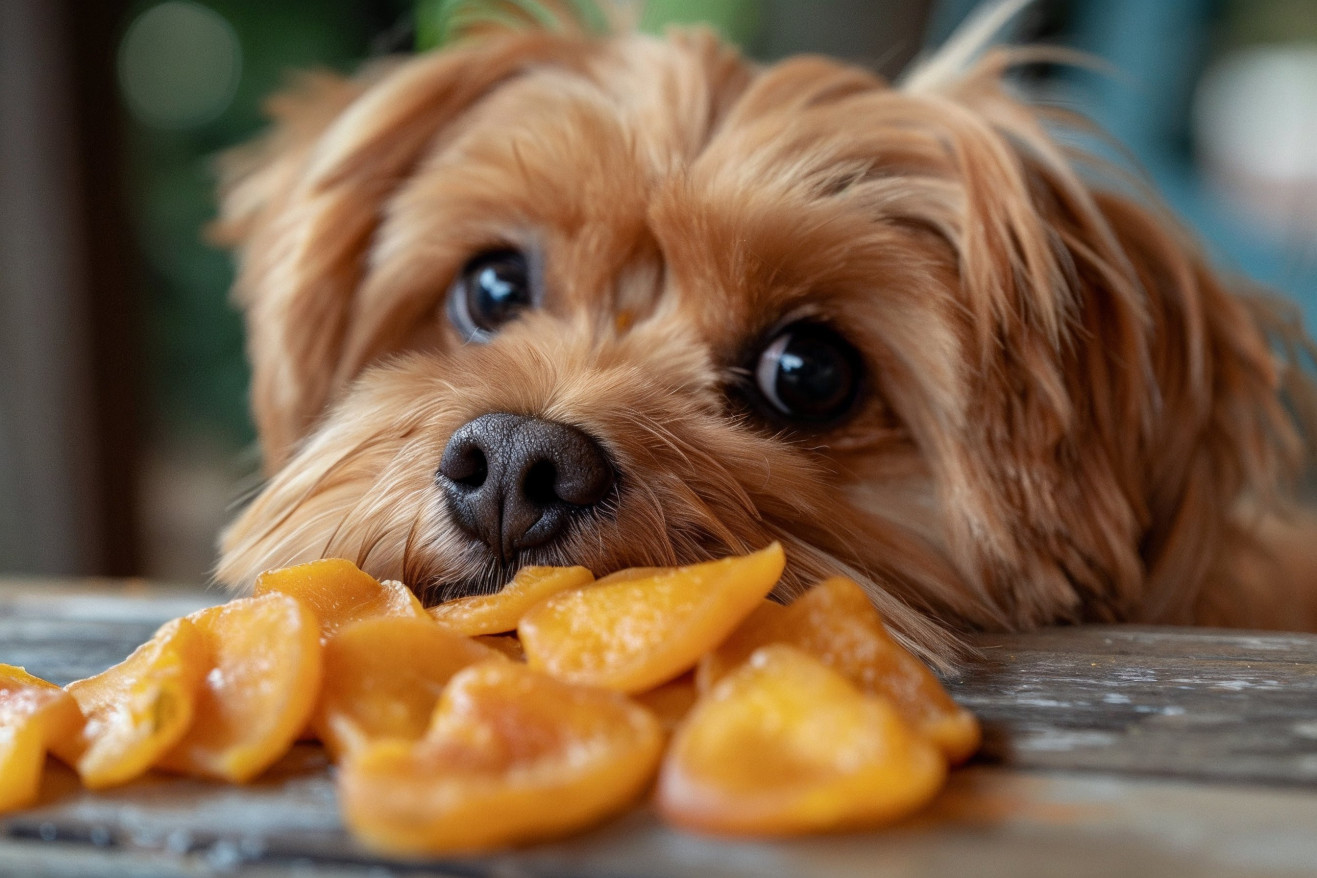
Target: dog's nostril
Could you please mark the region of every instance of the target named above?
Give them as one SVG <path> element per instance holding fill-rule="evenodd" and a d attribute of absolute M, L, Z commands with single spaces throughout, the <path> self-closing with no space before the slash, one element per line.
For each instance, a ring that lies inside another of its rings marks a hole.
<path fill-rule="evenodd" d="M 522 482 L 521 491 L 524 498 L 535 506 L 546 507 L 562 500 L 555 489 L 555 485 L 558 480 L 557 468 L 551 460 L 541 460 L 532 464 L 526 473 Z"/>
<path fill-rule="evenodd" d="M 488 466 L 484 455 L 476 448 L 468 457 L 463 468 L 463 473 L 453 480 L 472 488 L 480 488 L 484 483 L 488 474 Z"/>
<path fill-rule="evenodd" d="M 488 463 L 485 453 L 476 441 L 468 439 L 449 444 L 440 462 L 439 474 L 453 483 L 472 489 L 480 489 L 488 476 Z"/>

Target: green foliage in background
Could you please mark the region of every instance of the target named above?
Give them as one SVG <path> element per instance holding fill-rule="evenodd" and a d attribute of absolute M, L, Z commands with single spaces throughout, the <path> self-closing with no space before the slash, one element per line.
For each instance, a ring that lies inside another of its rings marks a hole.
<path fill-rule="evenodd" d="M 468 27 L 477 23 L 502 23 L 513 27 L 533 22 L 545 26 L 552 25 L 556 20 L 555 6 L 565 7 L 592 32 L 602 32 L 606 27 L 606 20 L 598 4 L 589 0 L 564 0 L 556 5 L 535 0 L 417 0 L 414 6 L 415 14 L 416 47 L 420 51 L 447 45 Z"/>
<path fill-rule="evenodd" d="M 750 47 L 758 33 L 762 4 L 757 0 L 652 0 L 645 5 L 641 21 L 641 29 L 653 33 L 660 33 L 667 25 L 702 23 L 709 24 L 725 38 L 742 47 Z"/>
<path fill-rule="evenodd" d="M 552 23 L 555 19 L 554 9 L 564 7 L 573 11 L 589 32 L 604 32 L 607 28 L 607 17 L 596 0 L 561 0 L 555 3 L 542 0 L 415 0 L 416 46 L 423 50 L 447 44 L 471 22 L 503 22 L 511 24 L 526 22 Z M 756 0 L 634 0 L 628 5 L 641 10 L 639 25 L 642 32 L 659 33 L 668 25 L 703 23 L 713 26 L 723 37 L 743 46 L 749 45 L 758 31 L 761 3 Z"/>

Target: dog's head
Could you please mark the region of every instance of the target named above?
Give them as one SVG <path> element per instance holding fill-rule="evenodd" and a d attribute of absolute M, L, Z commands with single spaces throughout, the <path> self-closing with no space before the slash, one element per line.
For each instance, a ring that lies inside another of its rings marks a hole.
<path fill-rule="evenodd" d="M 1235 505 L 1270 489 L 1289 434 L 1274 392 L 1276 366 L 1248 309 L 1222 291 L 1175 229 L 1130 200 L 1089 189 L 1035 112 L 1009 96 L 1001 83 L 1009 55 L 989 53 L 968 67 L 940 58 L 894 86 L 860 69 L 813 57 L 756 67 L 704 32 L 599 38 L 532 31 L 488 34 L 444 52 L 378 65 L 353 81 L 321 76 L 275 102 L 276 131 L 229 163 L 220 231 L 240 252 L 238 297 L 248 316 L 254 407 L 270 481 L 225 536 L 220 579 L 240 586 L 264 569 L 325 556 L 346 556 L 380 577 L 400 578 L 431 599 L 499 587 L 520 564 L 580 564 L 596 570 L 687 562 L 783 541 L 788 557 L 787 593 L 830 573 L 847 573 L 866 585 L 893 626 L 921 646 L 938 647 L 940 625 L 998 627 L 1083 618 L 1185 618 Z"/>

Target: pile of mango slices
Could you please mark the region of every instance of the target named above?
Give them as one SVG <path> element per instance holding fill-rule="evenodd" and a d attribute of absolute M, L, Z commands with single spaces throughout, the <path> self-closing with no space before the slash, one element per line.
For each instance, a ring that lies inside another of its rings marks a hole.
<path fill-rule="evenodd" d="M 341 811 L 352 832 L 372 848 L 397 855 L 477 852 L 576 832 L 631 807 L 649 791 L 662 818 L 695 831 L 733 835 L 784 835 L 882 826 L 917 811 L 936 795 L 951 767 L 971 757 L 981 738 L 976 718 L 955 704 L 925 666 L 891 639 L 862 589 L 845 578 L 826 579 L 786 606 L 766 599 L 785 568 L 783 550 L 776 544 L 756 553 L 678 568 L 624 570 L 596 581 L 585 568 L 525 568 L 497 594 L 458 599 L 426 610 L 402 583 L 377 581 L 344 560 L 325 560 L 265 573 L 252 595 L 169 622 L 119 666 L 61 688 L 0 664 L 0 812 L 34 802 L 47 752 L 73 767 L 90 790 L 123 784 L 153 769 L 240 783 L 255 779 L 301 739 L 318 738 L 334 757 Z"/>

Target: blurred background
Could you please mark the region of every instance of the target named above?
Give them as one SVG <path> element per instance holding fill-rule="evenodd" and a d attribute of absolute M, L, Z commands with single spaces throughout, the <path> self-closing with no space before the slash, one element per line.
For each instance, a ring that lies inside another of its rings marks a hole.
<path fill-rule="evenodd" d="M 226 298 L 232 272 L 228 255 L 206 246 L 202 230 L 213 214 L 211 166 L 216 153 L 261 130 L 261 98 L 285 82 L 290 71 L 316 66 L 350 72 L 365 58 L 443 39 L 443 0 L 0 0 L 0 573 L 137 575 L 184 583 L 208 579 L 217 533 L 258 469 L 248 412 L 240 319 Z M 1048 99 L 1084 109 L 1121 141 L 1226 268 L 1282 291 L 1317 323 L 1317 0 L 1040 0 L 1019 22 L 1014 36 L 1077 47 L 1106 60 L 1116 75 L 1096 76 L 1051 68 L 1028 79 Z M 651 0 L 643 16 L 647 29 L 672 21 L 709 20 L 754 57 L 768 60 L 799 51 L 825 52 L 894 74 L 925 46 L 937 44 L 976 6 L 971 0 Z"/>

